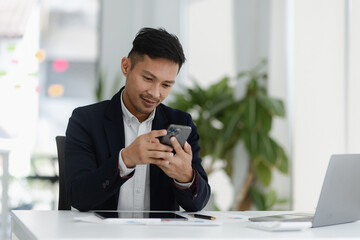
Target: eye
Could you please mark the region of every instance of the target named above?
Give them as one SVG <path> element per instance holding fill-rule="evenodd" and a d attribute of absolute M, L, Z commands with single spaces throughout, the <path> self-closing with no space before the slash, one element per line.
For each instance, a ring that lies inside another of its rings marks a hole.
<path fill-rule="evenodd" d="M 152 78 L 145 76 L 143 76 L 144 79 L 148 81 L 151 81 L 152 79 Z"/>
<path fill-rule="evenodd" d="M 168 88 L 172 87 L 171 86 L 170 84 L 163 84 L 163 87 Z"/>

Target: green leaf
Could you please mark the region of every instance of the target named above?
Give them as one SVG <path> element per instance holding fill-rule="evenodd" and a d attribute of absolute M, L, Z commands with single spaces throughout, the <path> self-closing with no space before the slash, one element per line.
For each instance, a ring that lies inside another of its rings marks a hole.
<path fill-rule="evenodd" d="M 265 205 L 267 210 L 271 209 L 278 201 L 277 199 L 277 195 L 275 191 L 273 190 L 268 191 L 265 195 Z"/>
<path fill-rule="evenodd" d="M 261 211 L 266 210 L 266 208 L 264 196 L 259 190 L 254 187 L 251 187 L 250 190 L 250 194 L 251 198 L 257 209 Z"/>
<path fill-rule="evenodd" d="M 256 119 L 257 117 L 256 112 L 257 114 L 256 107 L 257 109 L 256 102 L 256 98 L 254 97 L 250 97 L 244 102 L 245 106 L 245 117 L 244 121 L 246 125 L 247 125 L 249 129 L 254 129 L 256 125 Z"/>
<path fill-rule="evenodd" d="M 170 108 L 171 107 L 185 111 L 189 111 L 190 109 L 194 108 L 195 103 L 194 103 L 189 95 L 186 94 L 188 94 L 187 91 L 184 94 L 180 93 L 182 94 L 178 93 L 174 94 L 174 101 L 170 103 L 169 104 Z M 188 98 L 190 99 L 187 99 Z"/>
<path fill-rule="evenodd" d="M 259 140 L 260 138 L 260 154 L 263 155 L 264 160 L 272 166 L 275 166 L 277 158 L 277 146 L 273 140 L 267 135 L 263 134 L 260 133 Z"/>
<path fill-rule="evenodd" d="M 259 143 L 257 136 L 258 138 L 257 134 L 253 134 L 252 132 L 244 131 L 243 133 L 243 137 L 245 144 L 246 148 L 248 151 L 250 155 L 251 159 L 256 159 L 259 153 L 259 150 L 258 145 L 259 147 L 258 141 Z"/>
<path fill-rule="evenodd" d="M 235 102 L 234 101 L 232 98 L 228 98 L 218 102 L 215 102 L 213 106 L 210 110 L 210 117 L 211 117 L 222 112 L 226 112 L 226 111 L 230 105 L 231 105 Z"/>
<path fill-rule="evenodd" d="M 234 113 L 230 115 L 224 119 L 225 124 L 224 135 L 224 140 L 231 139 L 232 137 L 232 135 L 236 134 L 238 131 L 238 124 L 241 120 L 241 114 L 238 112 L 234 112 Z M 238 137 L 236 138 L 240 138 L 239 134 Z"/>
<path fill-rule="evenodd" d="M 231 159 L 230 161 L 226 161 L 226 165 L 224 169 L 228 176 L 232 176 L 233 170 L 232 158 L 226 157 L 224 158 L 227 159 Z M 231 155 L 232 157 L 232 154 Z"/>
<path fill-rule="evenodd" d="M 248 84 L 248 97 L 251 96 L 255 96 L 257 92 L 258 87 L 258 83 L 256 79 L 256 77 L 255 79 L 253 75 L 251 72 L 250 77 L 251 78 Z"/>
<path fill-rule="evenodd" d="M 279 146 L 277 148 L 277 167 L 282 173 L 287 174 L 289 169 L 289 161 L 287 156 L 283 148 Z"/>
<path fill-rule="evenodd" d="M 272 116 L 260 103 L 257 109 L 258 112 L 257 113 L 258 118 L 257 119 L 257 126 L 256 128 L 263 132 L 264 132 L 264 134 L 268 135 L 271 129 L 272 125 Z"/>
<path fill-rule="evenodd" d="M 285 117 L 285 109 L 284 105 L 282 101 L 278 99 L 272 98 L 266 95 L 266 93 L 259 91 L 257 96 L 262 105 L 273 115 L 281 117 Z"/>
<path fill-rule="evenodd" d="M 104 96 L 103 90 L 104 86 L 104 82 L 106 78 L 106 75 L 104 74 L 99 73 L 98 80 L 95 90 L 95 96 L 97 101 L 99 102 L 103 100 Z"/>
<path fill-rule="evenodd" d="M 270 185 L 272 176 L 271 169 L 262 162 L 259 162 L 256 166 L 255 172 L 258 179 L 263 185 L 268 186 Z"/>
<path fill-rule="evenodd" d="M 278 199 L 276 203 L 277 204 L 285 204 L 289 202 L 289 199 Z"/>
<path fill-rule="evenodd" d="M 239 79 L 243 78 L 243 77 L 248 75 L 248 72 L 245 71 L 243 72 L 238 73 L 236 77 Z"/>

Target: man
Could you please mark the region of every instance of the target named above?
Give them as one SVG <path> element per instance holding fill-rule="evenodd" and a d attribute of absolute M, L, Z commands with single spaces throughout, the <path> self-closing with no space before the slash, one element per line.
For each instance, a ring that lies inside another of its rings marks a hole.
<path fill-rule="evenodd" d="M 75 109 L 72 114 L 66 132 L 65 161 L 65 168 L 66 188 L 70 204 L 75 208 L 81 211 L 96 210 L 178 210 L 180 205 L 185 211 L 200 211 L 206 204 L 210 195 L 210 189 L 205 172 L 201 165 L 198 142 L 199 136 L 190 115 L 184 112 L 167 107 L 161 103 L 169 94 L 175 82 L 176 77 L 185 59 L 181 44 L 175 36 L 162 29 L 145 28 L 140 30 L 133 42 L 133 47 L 128 56 L 122 59 L 121 68 L 126 80 L 125 86 L 110 100 Z M 166 135 L 166 129 L 169 124 L 189 125 L 192 131 L 183 149 L 175 137 L 171 138 L 172 146 L 161 144 L 159 138 Z"/>

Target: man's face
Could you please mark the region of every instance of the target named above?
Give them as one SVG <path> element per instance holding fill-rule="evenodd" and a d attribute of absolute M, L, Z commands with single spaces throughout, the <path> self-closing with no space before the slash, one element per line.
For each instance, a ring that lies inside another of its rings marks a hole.
<path fill-rule="evenodd" d="M 122 60 L 122 71 L 126 79 L 125 88 L 123 94 L 123 101 L 128 110 L 141 122 L 145 120 L 149 115 L 169 94 L 175 82 L 179 67 L 178 64 L 167 59 L 161 58 L 151 59 L 149 56 L 145 55 L 143 59 L 138 61 L 131 70 L 131 60 L 125 56 Z"/>

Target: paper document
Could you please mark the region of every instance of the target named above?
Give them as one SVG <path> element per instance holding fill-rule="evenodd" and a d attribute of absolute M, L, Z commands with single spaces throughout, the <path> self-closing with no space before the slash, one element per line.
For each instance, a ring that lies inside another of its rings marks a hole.
<path fill-rule="evenodd" d="M 248 221 L 248 216 L 247 216 L 235 213 L 237 212 L 231 213 L 227 212 L 211 211 L 202 211 L 198 212 L 177 212 L 177 214 L 188 218 L 190 220 L 188 221 L 203 220 L 207 222 L 214 222 L 214 221 L 222 223 L 235 222 L 244 222 Z M 205 220 L 196 218 L 189 216 L 193 214 L 199 214 L 213 217 L 217 220 Z"/>
<path fill-rule="evenodd" d="M 222 224 L 222 222 L 218 221 L 211 221 L 199 219 L 179 220 L 163 219 L 157 218 L 159 219 L 142 219 L 134 218 L 130 219 L 126 218 L 118 219 L 102 219 L 94 215 L 88 215 L 90 216 L 78 217 L 74 218 L 74 220 L 84 222 L 92 223 L 113 224 L 122 224 L 143 225 L 166 226 L 190 226 L 188 225 L 197 226 L 218 226 Z"/>

